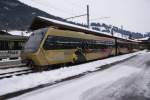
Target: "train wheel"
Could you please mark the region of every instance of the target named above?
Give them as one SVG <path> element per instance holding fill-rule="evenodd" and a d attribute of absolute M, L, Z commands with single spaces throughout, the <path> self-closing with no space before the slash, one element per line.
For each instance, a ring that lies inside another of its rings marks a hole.
<path fill-rule="evenodd" d="M 31 68 L 34 68 L 34 64 L 33 61 L 30 61 L 30 63 L 29 61 L 27 65 Z"/>

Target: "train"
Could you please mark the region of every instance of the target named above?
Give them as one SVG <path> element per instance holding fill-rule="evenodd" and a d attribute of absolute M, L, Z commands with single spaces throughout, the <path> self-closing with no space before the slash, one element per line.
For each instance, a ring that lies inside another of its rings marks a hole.
<path fill-rule="evenodd" d="M 20 56 L 22 48 L 23 50 L 24 45 L 28 38 L 24 36 L 20 36 L 10 35 L 9 33 L 2 31 L 0 31 L 0 61 L 4 59 L 11 59 L 9 60 L 18 59 Z"/>
<path fill-rule="evenodd" d="M 95 60 L 100 59 L 106 58 L 110 56 L 115 56 L 121 54 L 125 54 L 133 52 L 138 51 L 141 49 L 138 42 L 131 40 L 124 39 L 108 35 L 95 31 L 85 28 L 78 27 L 66 25 L 58 22 L 41 17 L 37 17 L 33 22 L 30 28 L 34 30 L 29 39 L 25 45 L 24 49 L 21 55 L 22 61 L 22 62 L 27 64 L 28 66 L 33 67 L 37 69 L 43 69 L 49 67 L 53 65 L 71 63 L 75 64 L 82 63 Z"/>

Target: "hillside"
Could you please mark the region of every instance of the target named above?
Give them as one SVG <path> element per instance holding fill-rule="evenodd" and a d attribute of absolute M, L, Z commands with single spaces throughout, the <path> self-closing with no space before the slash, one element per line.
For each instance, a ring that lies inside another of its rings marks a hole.
<path fill-rule="evenodd" d="M 44 10 L 42 11 L 40 7 L 41 6 L 34 8 L 34 6 L 31 6 L 33 2 L 31 2 L 30 6 L 27 4 L 26 4 L 20 0 L 21 1 L 15 0 L 0 0 L 0 30 L 27 30 L 32 22 L 33 18 L 36 16 L 41 16 L 49 18 L 56 19 L 62 21 L 68 22 L 74 24 L 75 24 L 86 27 L 86 25 L 78 24 L 80 23 L 75 23 L 70 21 L 66 21 L 66 20 L 57 16 L 52 15 Z M 143 37 L 143 34 L 136 32 L 132 32 L 125 30 L 123 30 L 117 27 L 113 26 L 113 31 L 117 33 L 119 33 L 123 35 L 128 35 L 129 37 L 131 36 L 133 38 L 137 38 L 150 37 L 150 33 L 147 32 Z M 111 34 L 111 25 L 108 25 L 104 23 L 91 23 L 92 30 L 93 29 L 98 31 L 107 32 Z"/>
<path fill-rule="evenodd" d="M 0 0 L 0 30 L 24 30 L 28 29 L 28 28 L 32 21 L 35 15 L 36 16 L 42 16 L 55 19 L 62 20 L 61 18 L 51 15 L 43 11 L 39 10 L 35 8 L 33 8 L 20 2 L 17 0 Z"/>
<path fill-rule="evenodd" d="M 125 30 L 115 26 L 104 24 L 106 23 L 91 23 L 91 26 L 93 30 L 102 31 L 103 32 L 107 32 L 114 35 L 115 33 L 127 36 L 130 38 L 138 38 L 149 37 L 150 36 L 147 32 L 144 36 L 142 33 L 137 32 L 133 32 Z"/>

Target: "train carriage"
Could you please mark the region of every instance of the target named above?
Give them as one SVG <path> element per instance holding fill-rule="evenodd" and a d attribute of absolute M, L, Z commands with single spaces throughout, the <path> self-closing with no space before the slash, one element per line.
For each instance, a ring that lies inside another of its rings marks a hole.
<path fill-rule="evenodd" d="M 56 64 L 67 63 L 71 62 L 74 63 L 79 63 L 96 59 L 101 59 L 109 56 L 111 53 L 115 43 L 114 44 L 114 39 L 107 37 L 101 37 L 93 35 L 87 34 L 81 32 L 77 32 L 68 30 L 64 30 L 51 27 L 47 28 L 44 28 L 34 31 L 30 38 L 25 46 L 24 52 L 22 55 L 22 59 L 26 59 L 23 61 L 29 64 L 34 62 L 34 66 L 43 66 Z"/>
<path fill-rule="evenodd" d="M 44 68 L 43 66 L 59 64 L 66 63 L 80 63 L 93 60 L 105 58 L 110 56 L 114 56 L 120 54 L 124 54 L 132 52 L 136 49 L 135 48 L 134 44 L 139 44 L 130 40 L 123 39 L 106 34 L 96 31 L 74 25 L 70 25 L 55 21 L 46 18 L 40 17 L 36 17 L 33 22 L 30 28 L 33 32 L 25 46 L 24 53 L 23 51 L 22 56 L 21 56 L 23 60 L 27 65 L 36 67 L 37 68 Z"/>
<path fill-rule="evenodd" d="M 132 52 L 131 45 L 132 47 L 132 41 L 127 40 L 123 39 L 119 39 L 118 37 L 117 41 L 117 45 L 118 47 L 117 51 L 119 51 L 116 53 L 121 54 L 126 54 Z"/>

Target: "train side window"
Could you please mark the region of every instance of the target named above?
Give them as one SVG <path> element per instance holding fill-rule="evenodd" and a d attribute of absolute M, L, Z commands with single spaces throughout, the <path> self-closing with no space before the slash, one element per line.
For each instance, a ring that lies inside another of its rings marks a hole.
<path fill-rule="evenodd" d="M 44 49 L 47 50 L 53 50 L 57 49 L 55 50 L 62 49 L 75 49 L 79 47 L 79 48 L 86 49 L 105 49 L 109 48 L 109 44 L 110 46 L 109 42 L 107 43 L 106 41 L 106 44 L 104 40 L 104 42 L 102 41 L 89 40 L 77 38 L 68 37 L 56 36 L 48 36 L 43 46 Z"/>
<path fill-rule="evenodd" d="M 82 45 L 80 41 L 80 39 L 73 38 L 69 37 L 53 36 L 48 36 L 48 37 L 45 42 L 43 48 L 47 50 L 60 49 L 74 49 L 78 47 L 82 47 Z"/>
<path fill-rule="evenodd" d="M 52 42 L 52 37 L 50 36 L 48 36 L 43 46 L 44 49 L 48 50 L 55 44 L 53 43 Z"/>

